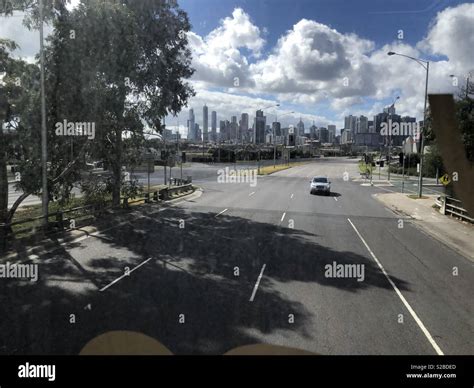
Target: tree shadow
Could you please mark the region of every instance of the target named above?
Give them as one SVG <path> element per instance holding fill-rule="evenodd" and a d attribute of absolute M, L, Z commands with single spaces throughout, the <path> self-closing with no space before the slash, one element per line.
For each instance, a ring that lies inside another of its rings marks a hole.
<path fill-rule="evenodd" d="M 290 331 L 309 340 L 313 338 L 313 327 L 307 323 L 314 317 L 304 304 L 283 293 L 278 285 L 282 283 L 312 283 L 353 293 L 358 293 L 370 288 L 390 289 L 390 285 L 371 259 L 351 252 L 335 251 L 318 243 L 316 234 L 230 215 L 171 208 L 159 213 L 154 205 L 144 205 L 121 217 L 129 221 L 119 225 L 112 214 L 100 220 L 99 235 L 80 242 L 58 245 L 57 249 L 39 258 L 40 281 L 34 283 L 12 279 L 0 282 L 0 308 L 3 319 L 0 325 L 0 354 L 77 354 L 87 342 L 98 335 L 111 330 L 129 330 L 141 332 L 159 340 L 175 354 L 221 354 L 237 346 L 261 342 L 261 335 Z M 360 282 L 353 278 L 330 278 L 325 276 L 325 265 L 340 264 L 362 264 L 365 270 L 365 280 Z M 249 300 L 263 264 L 266 268 L 253 302 Z M 391 277 L 400 289 L 405 290 L 409 287 L 403 280 Z M 121 276 L 123 278 L 103 291 L 99 291 Z M 289 323 L 288 314 L 297 316 L 295 323 Z M 129 276 L 123 276 L 126 267 L 133 271 Z M 180 314 L 184 314 L 185 323 L 179 323 Z M 75 314 L 75 323 L 71 323 L 71 314 Z M 127 252 L 118 259 L 117 252 Z M 93 307 L 89 310 L 84 308 L 89 304 Z"/>

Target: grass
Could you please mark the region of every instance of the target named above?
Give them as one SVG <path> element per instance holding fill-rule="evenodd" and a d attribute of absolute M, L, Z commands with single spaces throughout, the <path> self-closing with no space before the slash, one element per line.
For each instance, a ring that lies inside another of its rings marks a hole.
<path fill-rule="evenodd" d="M 373 170 L 373 168 L 372 164 L 367 164 L 363 161 L 359 161 L 358 165 L 360 173 L 367 173 L 367 172 L 371 174 Z"/>
<path fill-rule="evenodd" d="M 18 208 L 14 215 L 12 222 L 22 221 L 26 219 L 38 217 L 42 215 L 42 204 L 36 204 L 34 205 L 29 205 Z M 40 228 L 42 223 L 40 218 L 39 219 L 12 226 L 13 232 L 17 238 L 26 237 L 32 235 L 34 232 L 34 228 Z M 65 204 L 60 206 L 59 202 L 49 202 L 49 214 L 53 214 L 61 210 L 63 211 L 72 209 L 78 207 L 85 206 L 84 199 L 82 198 L 72 198 Z M 76 223 L 92 217 L 90 214 L 79 214 L 73 218 Z M 69 213 L 66 217 L 72 217 L 70 216 L 75 213 Z M 50 216 L 50 220 L 54 219 Z"/>
<path fill-rule="evenodd" d="M 262 167 L 260 167 L 260 170 L 259 175 L 269 175 L 276 172 L 288 169 L 294 167 L 303 165 L 308 163 L 310 162 L 293 162 L 288 165 L 289 164 L 283 164 L 277 165 L 274 167 L 273 165 Z"/>

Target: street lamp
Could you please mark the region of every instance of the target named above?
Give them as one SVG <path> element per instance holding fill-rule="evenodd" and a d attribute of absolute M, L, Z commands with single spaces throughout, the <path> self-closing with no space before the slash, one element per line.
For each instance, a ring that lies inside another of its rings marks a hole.
<path fill-rule="evenodd" d="M 426 61 L 416 58 L 402 54 L 396 53 L 391 51 L 386 54 L 390 56 L 396 55 L 405 57 L 415 61 L 423 67 L 426 71 L 425 89 L 424 112 L 423 129 L 426 125 L 427 103 L 428 96 L 427 92 L 428 88 L 429 66 L 429 61 Z M 423 130 L 421 130 L 419 135 L 420 137 L 419 144 L 420 142 L 420 152 L 419 175 L 419 180 L 418 197 L 421 198 L 422 196 L 422 189 L 423 179 L 422 175 L 423 163 L 423 153 L 424 143 Z"/>

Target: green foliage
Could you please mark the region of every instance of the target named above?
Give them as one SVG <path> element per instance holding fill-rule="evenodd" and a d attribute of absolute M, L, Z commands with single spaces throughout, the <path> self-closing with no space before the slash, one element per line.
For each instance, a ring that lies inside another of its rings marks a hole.
<path fill-rule="evenodd" d="M 114 203 L 118 204 L 122 181 L 122 166 L 139 163 L 139 151 L 143 146 L 144 123 L 156 131 L 160 131 L 162 118 L 169 113 L 177 114 L 193 93 L 192 88 L 183 80 L 190 77 L 194 71 L 190 68 L 191 55 L 187 45 L 186 33 L 191 28 L 186 14 L 171 2 L 137 0 L 126 2 L 94 0 L 83 1 L 72 12 L 62 11 L 56 19 L 47 54 L 48 76 L 49 126 L 63 120 L 95 123 L 96 131 L 94 140 L 73 139 L 75 149 L 82 149 L 86 142 L 89 157 L 98 160 L 103 160 L 112 172 L 111 187 Z M 59 153 L 65 146 L 63 139 L 55 139 L 54 148 Z"/>

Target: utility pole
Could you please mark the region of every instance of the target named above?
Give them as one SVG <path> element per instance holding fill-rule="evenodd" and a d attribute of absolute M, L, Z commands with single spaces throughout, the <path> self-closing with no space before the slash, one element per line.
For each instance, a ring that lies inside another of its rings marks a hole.
<path fill-rule="evenodd" d="M 418 197 L 421 198 L 422 196 L 422 192 L 423 178 L 422 174 L 423 170 L 423 157 L 424 141 L 424 137 L 423 133 L 426 127 L 427 105 L 428 96 L 427 94 L 428 88 L 429 66 L 429 60 L 426 63 L 426 73 L 425 90 L 424 113 L 423 128 L 420 132 L 420 165 L 419 178 Z"/>
<path fill-rule="evenodd" d="M 44 17 L 43 12 L 43 0 L 39 0 L 40 34 L 40 66 L 41 110 L 41 151 L 42 173 L 42 200 L 43 226 L 47 228 L 48 222 L 48 212 L 49 200 L 47 178 L 47 139 L 46 116 L 45 87 L 44 60 L 44 38 L 43 21 Z"/>

